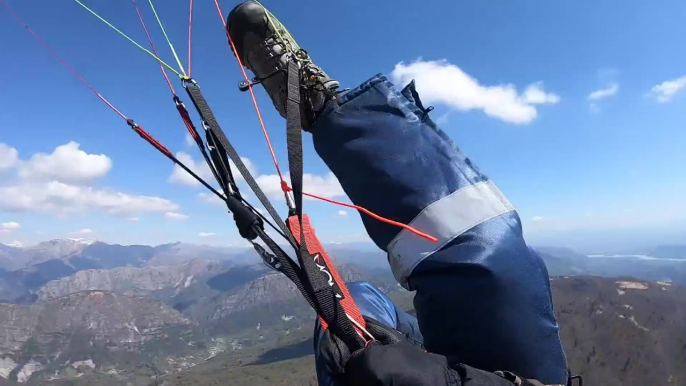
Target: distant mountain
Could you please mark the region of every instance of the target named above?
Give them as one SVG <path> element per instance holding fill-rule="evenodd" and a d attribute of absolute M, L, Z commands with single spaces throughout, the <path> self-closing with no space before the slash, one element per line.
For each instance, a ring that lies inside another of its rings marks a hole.
<path fill-rule="evenodd" d="M 259 323 L 262 327 L 275 326 L 283 326 L 285 321 L 289 327 L 313 320 L 314 314 L 295 286 L 282 274 L 269 270 L 262 271 L 258 277 L 241 285 L 234 285 L 230 288 L 215 295 L 206 297 L 182 308 L 183 314 L 201 324 L 215 331 L 222 332 L 230 331 L 234 332 L 245 329 L 252 329 Z M 340 273 L 345 281 L 367 281 L 381 290 L 390 292 L 398 288 L 396 283 L 389 271 L 385 273 L 376 269 L 369 269 L 353 265 L 343 265 L 338 267 Z M 284 316 L 296 316 L 294 320 L 280 320 Z"/>
<path fill-rule="evenodd" d="M 134 296 L 149 296 L 154 292 L 168 289 L 175 295 L 199 280 L 206 280 L 224 270 L 218 264 L 200 259 L 195 259 L 182 264 L 174 265 L 136 268 L 138 267 L 120 267 L 112 269 L 93 269 L 78 271 L 72 275 L 48 282 L 37 291 L 37 297 L 39 301 L 46 301 L 73 293 L 89 290 L 99 290 Z"/>
<path fill-rule="evenodd" d="M 570 367 L 575 372 L 584 375 L 586 384 L 611 386 L 654 385 L 686 385 L 686 330 L 686 288 L 665 283 L 583 277 L 573 277 L 565 279 L 553 279 L 552 286 L 555 309 Z"/>
<path fill-rule="evenodd" d="M 41 263 L 53 259 L 61 259 L 77 253 L 83 249 L 95 243 L 95 241 L 86 239 L 76 238 L 63 238 L 42 242 L 32 247 L 24 248 L 24 250 L 28 257 L 27 265 L 31 265 Z"/>
<path fill-rule="evenodd" d="M 29 259 L 26 253 L 23 249 L 10 246 L 2 244 L 0 244 L 0 269 L 11 271 L 25 267 Z"/>
<path fill-rule="evenodd" d="M 259 262 L 259 258 L 252 249 L 242 248 L 224 248 L 178 243 L 161 245 L 156 247 L 141 245 L 114 245 L 85 239 L 57 239 L 40 243 L 35 246 L 21 249 L 0 245 L 0 302 L 12 302 L 23 303 L 35 300 L 38 289 L 51 281 L 71 276 L 83 270 L 104 270 L 122 267 L 131 267 L 135 268 L 180 265 L 199 259 L 226 267 L 247 265 Z M 106 280 L 103 275 L 96 274 L 90 282 L 95 287 L 100 287 L 93 280 Z M 122 275 L 136 275 L 141 271 L 121 270 Z M 79 276 L 81 282 L 75 288 L 84 285 L 85 277 Z M 150 270 L 151 275 L 161 270 Z M 109 289 L 108 285 L 103 285 L 105 290 Z"/>
<path fill-rule="evenodd" d="M 677 259 L 686 260 L 686 245 L 665 245 L 656 247 L 650 251 L 647 255 L 659 258 Z"/>
<path fill-rule="evenodd" d="M 587 385 L 620 386 L 680 386 L 686 384 L 686 350 L 686 288 L 671 285 L 667 283 L 641 282 L 593 277 L 554 278 L 551 283 L 556 314 L 561 327 L 561 335 L 570 367 L 575 374 L 582 374 Z M 149 385 L 168 386 L 223 384 L 230 378 L 232 385 L 266 386 L 275 384 L 290 385 L 316 385 L 311 341 L 304 338 L 311 335 L 311 324 L 303 332 L 287 334 L 282 333 L 271 349 L 263 349 L 258 352 L 242 352 L 238 360 L 236 352 L 225 352 L 193 368 L 153 381 Z M 406 310 L 411 310 L 413 293 L 396 290 L 391 295 L 397 305 L 406 305 Z"/>
<path fill-rule="evenodd" d="M 326 244 L 325 248 L 331 257 L 335 265 L 344 264 L 351 264 L 369 268 L 382 268 L 387 269 L 388 265 L 388 258 L 386 252 L 382 251 L 372 244 Z"/>
<path fill-rule="evenodd" d="M 151 259 L 146 264 L 150 266 L 180 264 L 196 258 L 201 258 L 223 263 L 228 266 L 252 264 L 259 261 L 253 249 L 245 247 L 217 247 L 184 243 L 176 242 L 178 243 L 165 244 L 154 247 L 154 253 Z"/>
<path fill-rule="evenodd" d="M 76 378 L 84 373 L 96 371 L 115 375 L 121 372 L 141 372 L 149 376 L 186 367 L 200 362 L 208 356 L 208 342 L 195 325 L 171 307 L 148 299 L 131 297 L 99 291 L 86 291 L 51 300 L 45 303 L 29 305 L 0 304 L 0 326 L 2 333 L 0 341 L 0 379 L 23 382 L 29 380 L 42 384 L 49 379 Z"/>
<path fill-rule="evenodd" d="M 24 284 L 19 276 L 15 272 L 7 271 L 3 269 L 0 269 L 0 303 L 4 302 L 17 303 L 29 303 L 35 300 L 31 293 Z"/>
<path fill-rule="evenodd" d="M 179 266 L 104 269 L 80 271 L 69 277 L 50 282 L 37 293 L 41 302 L 34 304 L 0 304 L 0 380 L 24 380 L 31 384 L 74 384 L 80 379 L 100 385 L 119 384 L 147 385 L 153 377 L 194 366 L 226 350 L 234 353 L 232 361 L 241 361 L 265 349 L 270 350 L 297 339 L 305 339 L 310 336 L 315 315 L 293 285 L 283 276 L 261 264 L 245 267 L 232 267 L 218 274 L 213 273 L 214 262 L 193 261 Z M 388 292 L 397 287 L 390 273 L 348 265 L 339 267 L 342 276 L 348 281 L 365 280 Z M 96 286 L 131 294 L 145 294 L 147 298 L 130 296 L 97 290 L 89 290 L 59 296 L 66 293 Z M 181 312 L 151 298 L 163 298 L 170 304 L 175 304 Z"/>
<path fill-rule="evenodd" d="M 544 261 L 548 270 L 549 276 L 576 275 L 582 275 L 587 273 L 589 262 L 587 256 L 576 252 L 572 249 L 559 247 L 536 247 L 535 249 Z"/>
<path fill-rule="evenodd" d="M 686 259 L 662 258 L 644 255 L 594 255 L 586 256 L 565 248 L 539 248 L 535 248 L 545 263 L 551 276 L 592 275 L 606 277 L 634 277 L 642 280 L 667 281 L 677 284 L 686 285 Z"/>

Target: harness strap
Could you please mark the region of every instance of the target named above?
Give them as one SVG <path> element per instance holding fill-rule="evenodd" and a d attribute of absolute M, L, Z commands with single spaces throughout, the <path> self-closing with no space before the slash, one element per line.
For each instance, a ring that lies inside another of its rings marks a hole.
<path fill-rule="evenodd" d="M 287 125 L 287 144 L 290 175 L 295 207 L 295 212 L 290 215 L 287 221 L 292 234 L 299 235 L 298 243 L 300 251 L 298 255 L 300 265 L 307 275 L 311 288 L 322 311 L 319 315 L 324 328 L 330 327 L 332 331 L 352 349 L 364 347 L 363 331 L 365 327 L 365 322 L 358 308 L 350 295 L 344 282 L 334 267 L 315 234 L 307 217 L 303 215 L 303 162 L 302 125 L 300 105 L 300 72 L 298 64 L 294 57 L 288 62 L 286 115 Z M 353 326 L 353 320 L 357 325 Z"/>
<path fill-rule="evenodd" d="M 184 87 L 202 119 L 204 125 L 213 135 L 212 139 L 222 146 L 228 156 L 242 175 L 246 182 L 280 229 L 288 236 L 288 231 L 285 224 L 253 177 L 228 139 L 218 124 L 210 108 L 196 83 L 191 81 L 184 81 Z M 290 237 L 289 241 L 294 245 L 294 240 Z"/>

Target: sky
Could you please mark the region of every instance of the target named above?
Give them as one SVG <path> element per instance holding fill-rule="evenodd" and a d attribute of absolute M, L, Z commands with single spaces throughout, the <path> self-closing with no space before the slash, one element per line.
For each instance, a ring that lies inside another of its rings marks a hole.
<path fill-rule="evenodd" d="M 382 71 L 400 87 L 414 78 L 424 103 L 435 107 L 432 117 L 509 198 L 520 214 L 527 239 L 534 244 L 570 246 L 595 251 L 683 241 L 686 234 L 686 172 L 686 129 L 686 54 L 681 41 L 686 34 L 686 3 L 674 1 L 539 2 L 461 1 L 350 0 L 334 2 L 264 0 L 266 5 L 286 26 L 317 63 L 345 87 L 353 87 Z M 126 244 L 156 244 L 178 241 L 216 245 L 237 245 L 242 243 L 225 209 L 129 129 L 127 125 L 41 47 L 1 6 L 0 9 L 0 244 L 27 245 L 56 237 L 81 237 Z M 156 62 L 71 0 L 4 0 L 40 35 L 125 115 L 129 116 L 203 176 L 209 177 L 198 151 L 188 139 Z M 195 3 L 190 69 L 226 133 L 281 212 L 285 212 L 278 181 L 249 96 L 237 89 L 241 74 L 229 48 L 215 6 L 209 1 Z M 305 209 L 324 242 L 358 242 L 368 240 L 357 212 L 327 203 L 307 200 Z M 154 3 L 184 68 L 188 68 L 188 0 L 167 0 Z M 131 2 L 115 0 L 83 0 L 88 5 L 143 46 L 148 45 Z M 306 140 L 305 156 L 306 190 L 339 200 L 347 200 L 339 184 Z M 255 90 L 281 166 L 286 167 L 285 124 L 262 89 Z M 178 68 L 147 2 L 138 3 L 163 60 Z M 237 1 L 220 1 L 225 15 Z M 179 79 L 171 78 L 180 93 Z"/>

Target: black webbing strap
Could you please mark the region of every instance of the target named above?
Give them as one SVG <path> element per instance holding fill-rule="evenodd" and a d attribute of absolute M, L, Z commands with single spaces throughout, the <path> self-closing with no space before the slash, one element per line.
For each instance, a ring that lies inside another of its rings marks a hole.
<path fill-rule="evenodd" d="M 272 238 L 267 235 L 263 230 L 256 230 L 257 235 L 274 254 L 275 259 L 281 264 L 278 268 L 271 264 L 270 265 L 282 273 L 293 282 L 304 297 L 317 314 L 320 314 L 320 307 L 315 303 L 314 298 L 305 285 L 306 281 L 305 274 L 301 268 L 287 255 L 279 245 L 274 242 Z"/>
<path fill-rule="evenodd" d="M 215 179 L 219 183 L 222 190 L 226 194 L 228 194 L 227 185 L 228 182 L 221 172 L 214 166 L 219 164 L 216 161 L 212 162 L 208 154 L 196 128 L 192 121 L 188 112 L 184 104 L 178 96 L 174 94 L 173 98 L 175 105 L 180 116 L 197 145 Z M 214 156 L 211 157 L 214 161 Z"/>
<path fill-rule="evenodd" d="M 223 170 L 218 176 L 223 179 L 220 182 L 231 188 L 233 194 L 240 196 L 239 190 L 234 178 L 227 156 L 226 150 L 224 148 L 217 140 L 211 130 L 206 130 L 206 140 L 214 165 L 221 165 L 217 168 Z M 227 195 L 231 192 L 225 191 Z"/>
<path fill-rule="evenodd" d="M 287 125 L 288 153 L 297 216 L 300 226 L 300 243 L 295 243 L 294 237 L 258 185 L 219 125 L 196 83 L 192 81 L 184 81 L 184 87 L 202 119 L 204 127 L 209 130 L 208 142 L 214 141 L 216 151 L 223 150 L 234 163 L 246 182 L 295 248 L 299 266 L 265 233 L 261 226 L 255 226 L 247 232 L 239 223 L 236 212 L 232 210 L 242 236 L 252 238 L 259 237 L 274 253 L 281 266 L 282 272 L 290 279 L 321 318 L 325 320 L 333 332 L 351 349 L 363 348 L 364 342 L 353 326 L 337 297 L 334 288 L 329 285 L 326 275 L 321 272 L 307 248 L 302 219 L 302 192 L 303 160 L 300 105 L 300 85 L 298 64 L 294 61 L 290 61 L 288 75 Z M 224 160 L 220 158 L 213 161 L 221 166 Z M 235 197 L 227 196 L 227 204 L 232 201 Z M 251 213 L 245 212 L 246 217 L 251 217 Z M 239 211 L 244 209 L 239 207 Z"/>
<path fill-rule="evenodd" d="M 210 108 L 196 83 L 189 81 L 184 81 L 184 87 L 202 119 L 209 129 L 216 140 L 224 149 L 256 196 L 281 230 L 289 237 L 289 242 L 294 243 L 294 242 L 285 224 L 274 208 L 245 165 L 236 151 L 227 138 L 223 131 L 218 124 Z"/>
<path fill-rule="evenodd" d="M 348 317 L 336 295 L 334 288 L 329 283 L 328 278 L 317 266 L 307 248 L 302 219 L 303 211 L 302 205 L 303 199 L 303 163 L 302 124 L 300 106 L 300 75 L 299 66 L 295 59 L 291 59 L 288 64 L 286 113 L 287 127 L 287 145 L 290 176 L 300 231 L 300 238 L 298 258 L 301 267 L 306 274 L 307 283 L 320 310 L 319 314 L 328 324 L 333 332 L 352 350 L 364 347 L 364 342 L 359 336 Z"/>

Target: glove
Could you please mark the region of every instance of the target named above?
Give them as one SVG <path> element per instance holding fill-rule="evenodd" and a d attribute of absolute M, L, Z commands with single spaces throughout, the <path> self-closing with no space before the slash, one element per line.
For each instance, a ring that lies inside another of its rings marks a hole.
<path fill-rule="evenodd" d="M 388 345 L 383 345 L 378 342 L 371 342 L 366 348 L 353 353 L 347 362 L 342 380 L 344 385 L 359 386 L 546 386 L 535 380 L 524 379 L 510 372 L 500 371 L 493 373 L 473 368 L 463 364 L 451 365 L 446 357 L 426 352 L 420 348 L 404 341 Z"/>
<path fill-rule="evenodd" d="M 367 345 L 365 349 L 359 350 L 352 354 L 345 367 L 343 379 L 345 385 L 380 386 L 462 386 L 462 382 L 458 373 L 450 368 L 446 357 L 425 352 L 420 348 L 405 341 L 401 341 L 390 345 L 383 345 L 375 341 Z"/>
<path fill-rule="evenodd" d="M 364 348 L 351 353 L 342 341 L 328 331 L 324 333 L 321 348 L 321 354 L 336 385 L 357 386 L 545 386 L 538 381 L 524 379 L 510 372 L 500 371 L 493 373 L 481 370 L 459 363 L 451 364 L 446 357 L 426 352 L 419 342 L 412 341 L 399 332 L 365 316 L 368 332 L 376 338 Z"/>
<path fill-rule="evenodd" d="M 459 375 L 449 368 L 447 359 L 443 356 L 426 353 L 420 343 L 409 339 L 398 331 L 372 319 L 365 317 L 367 330 L 376 340 L 369 343 L 366 347 L 351 354 L 347 347 L 334 335 L 327 330 L 322 338 L 321 352 L 336 385 L 365 386 L 389 385 L 396 386 L 461 386 Z"/>

